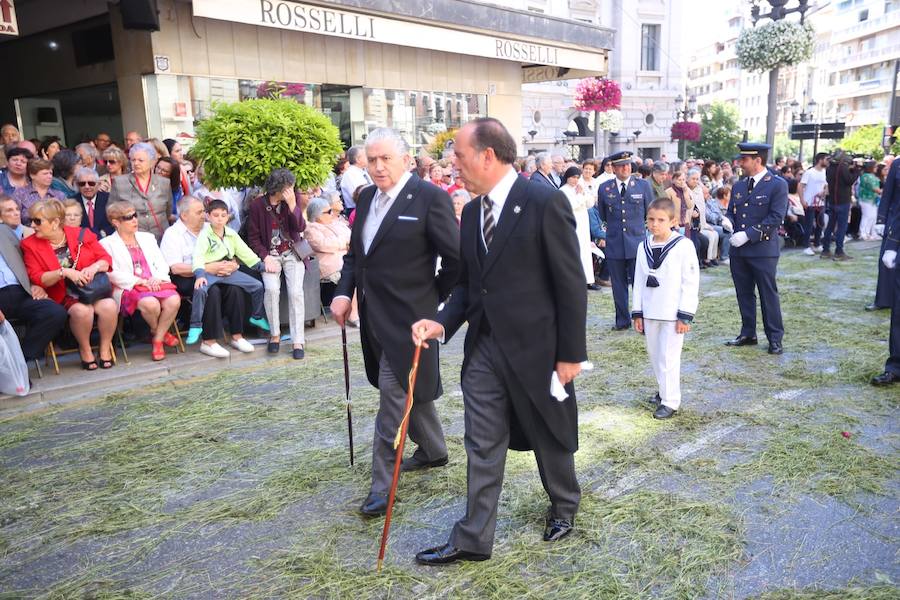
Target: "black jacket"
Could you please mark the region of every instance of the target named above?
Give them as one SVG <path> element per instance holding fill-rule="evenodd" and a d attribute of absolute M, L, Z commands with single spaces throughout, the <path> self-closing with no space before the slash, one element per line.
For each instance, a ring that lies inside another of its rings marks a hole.
<path fill-rule="evenodd" d="M 548 429 L 567 450 L 577 450 L 577 408 L 572 383 L 567 386 L 569 397 L 561 403 L 550 395 L 551 376 L 558 361 L 576 363 L 586 360 L 586 319 L 587 299 L 575 230 L 574 218 L 565 195 L 540 183 L 517 178 L 503 207 L 488 254 L 483 251 L 479 202 L 471 202 L 464 208 L 460 225 L 462 269 L 459 282 L 437 320 L 444 326 L 447 341 L 467 320 L 469 324 L 465 342 L 464 372 L 482 328 L 481 320 L 485 318 L 509 368 L 506 379 L 514 389 L 510 389 L 514 411 L 509 447 L 522 450 L 534 447 L 533 437 Z M 548 427 L 537 427 L 528 419 L 537 414 Z"/>
<path fill-rule="evenodd" d="M 413 174 L 390 208 L 372 242 L 368 254 L 364 252 L 362 233 L 377 188 L 371 185 L 360 192 L 349 251 L 345 257 L 335 295 L 351 296 L 357 290 L 361 319 L 361 340 L 367 376 L 373 386 L 378 387 L 379 364 L 383 352 L 397 379 L 406 390 L 414 351 L 411 333 L 411 325 L 422 318 L 435 319 L 439 303 L 446 298 L 456 281 L 459 273 L 459 231 L 448 193 Z M 429 349 L 422 349 L 415 389 L 415 402 L 431 402 L 441 395 L 438 344 L 431 344 Z M 435 276 L 437 256 L 441 256 L 441 271 Z"/>
<path fill-rule="evenodd" d="M 83 196 L 79 195 L 75 198 L 82 204 L 83 214 L 81 226 L 89 229 L 101 239 L 115 232 L 115 229 L 107 217 L 106 209 L 109 197 L 109 192 L 98 192 L 94 199 L 94 227 L 90 227 L 89 223 L 87 206 Z"/>
<path fill-rule="evenodd" d="M 834 160 L 826 169 L 826 182 L 828 187 L 827 204 L 833 204 L 842 205 L 851 203 L 852 187 L 859 175 L 858 169 L 851 167 L 846 160 Z"/>

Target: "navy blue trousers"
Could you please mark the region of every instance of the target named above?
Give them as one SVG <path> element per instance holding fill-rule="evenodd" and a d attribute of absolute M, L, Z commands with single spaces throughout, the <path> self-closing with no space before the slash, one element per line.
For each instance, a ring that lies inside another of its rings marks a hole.
<path fill-rule="evenodd" d="M 826 209 L 829 219 L 823 238 L 823 251 L 828 252 L 830 248 L 832 237 L 834 237 L 835 243 L 835 254 L 839 255 L 844 253 L 844 241 L 849 225 L 850 204 L 841 204 L 839 205 L 828 205 Z"/>
<path fill-rule="evenodd" d="M 781 343 L 784 334 L 784 330 L 776 280 L 778 257 L 736 257 L 732 254 L 730 258 L 730 268 L 735 288 L 742 324 L 740 335 L 750 337 L 756 337 L 756 291 L 758 290 L 765 334 L 770 343 Z"/>
<path fill-rule="evenodd" d="M 880 248 L 878 264 L 878 274 L 874 304 L 880 308 L 892 308 L 895 294 L 895 284 L 897 268 L 893 269 L 888 269 L 881 260 L 881 256 L 883 256 L 887 236 L 885 235 Z"/>
<path fill-rule="evenodd" d="M 631 323 L 630 313 L 628 301 L 628 286 L 633 282 L 635 270 L 635 258 L 629 259 L 607 259 L 615 307 L 615 323 L 616 327 L 623 327 Z"/>
<path fill-rule="evenodd" d="M 900 376 L 900 278 L 896 273 L 898 266 L 888 272 L 892 272 L 893 277 L 891 282 L 893 287 L 893 299 L 891 311 L 889 346 L 889 357 L 886 362 L 885 367 L 885 371 L 890 372 L 896 375 Z"/>

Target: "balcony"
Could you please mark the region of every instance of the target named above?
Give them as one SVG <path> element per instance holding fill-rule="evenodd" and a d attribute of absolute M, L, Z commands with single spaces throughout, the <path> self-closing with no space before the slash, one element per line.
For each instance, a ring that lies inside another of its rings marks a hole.
<path fill-rule="evenodd" d="M 845 124 L 849 127 L 859 127 L 869 125 L 885 124 L 889 118 L 889 108 L 885 107 L 884 108 L 850 111 L 844 115 Z"/>
<path fill-rule="evenodd" d="M 883 78 L 852 82 L 828 87 L 828 94 L 831 99 L 836 99 L 849 98 L 879 94 L 886 94 L 890 93 L 892 86 L 892 80 L 887 77 Z"/>
<path fill-rule="evenodd" d="M 900 44 L 894 44 L 892 45 L 865 51 L 845 54 L 842 49 L 834 49 L 830 63 L 830 71 L 840 71 L 859 67 L 867 65 L 895 60 L 900 54 Z"/>
<path fill-rule="evenodd" d="M 873 34 L 880 31 L 894 27 L 900 26 L 900 10 L 895 10 L 877 17 L 869 19 L 863 22 L 856 23 L 851 26 L 844 29 L 835 29 L 832 34 L 831 44 L 834 44 Z M 856 12 L 851 11 L 843 18 L 835 19 L 836 23 L 856 17 Z"/>

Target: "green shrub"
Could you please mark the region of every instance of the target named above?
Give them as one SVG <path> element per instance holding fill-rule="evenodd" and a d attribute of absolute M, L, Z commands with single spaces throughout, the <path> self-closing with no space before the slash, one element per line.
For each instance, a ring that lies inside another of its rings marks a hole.
<path fill-rule="evenodd" d="M 327 178 L 342 148 L 338 130 L 327 117 L 315 109 L 290 99 L 254 99 L 235 103 L 219 103 L 214 105 L 211 117 L 199 123 L 197 129 L 197 142 L 190 152 L 203 161 L 206 182 L 212 188 L 261 186 L 274 168 L 287 168 L 296 176 L 298 188 L 307 188 L 322 184 Z"/>

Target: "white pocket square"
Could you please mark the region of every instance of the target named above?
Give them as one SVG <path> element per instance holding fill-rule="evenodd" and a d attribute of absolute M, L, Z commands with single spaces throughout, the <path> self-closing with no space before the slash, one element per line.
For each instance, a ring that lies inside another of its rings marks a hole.
<path fill-rule="evenodd" d="M 400 215 L 399 217 L 398 215 L 398 220 L 413 221 L 419 221 L 418 217 Z"/>

